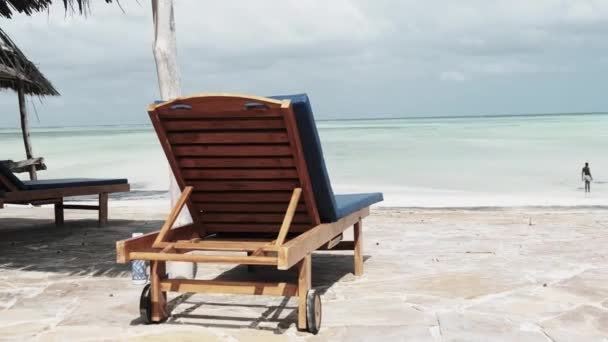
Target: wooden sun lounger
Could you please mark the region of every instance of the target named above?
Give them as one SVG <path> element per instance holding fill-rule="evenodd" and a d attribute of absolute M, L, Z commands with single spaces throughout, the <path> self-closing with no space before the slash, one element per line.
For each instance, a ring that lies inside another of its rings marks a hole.
<path fill-rule="evenodd" d="M 140 298 L 140 311 L 145 322 L 161 322 L 168 317 L 165 293 L 169 291 L 285 296 L 295 296 L 299 298 L 297 328 L 317 333 L 321 322 L 321 304 L 319 295 L 311 286 L 311 252 L 318 250 L 352 250 L 354 254 L 354 274 L 363 274 L 362 233 L 362 219 L 369 215 L 369 205 L 383 199 L 381 194 L 334 196 L 329 183 L 308 99 L 305 95 L 286 97 L 278 99 L 222 94 L 211 94 L 176 99 L 170 102 L 150 106 L 149 113 L 156 131 L 182 192 L 181 197 L 160 230 L 143 236 L 117 242 L 117 261 L 124 264 L 132 260 L 150 260 L 150 284 L 145 287 Z M 168 279 L 164 265 L 168 261 L 183 261 L 197 263 L 219 263 L 274 266 L 281 270 L 289 270 L 296 265 L 298 273 L 298 283 L 243 282 L 191 279 Z M 194 223 L 182 227 L 172 228 L 180 212 L 187 205 Z M 354 227 L 354 241 L 342 241 L 342 233 L 350 227 Z M 243 252 L 243 254 L 205 255 L 199 251 Z"/>
<path fill-rule="evenodd" d="M 0 163 L 0 208 L 3 208 L 4 204 L 32 204 L 36 205 L 49 204 L 54 204 L 55 224 L 61 226 L 64 222 L 64 209 L 97 210 L 99 214 L 98 217 L 98 225 L 102 226 L 108 222 L 108 194 L 119 192 L 127 192 L 131 189 L 126 179 L 61 179 L 30 181 L 22 181 L 13 174 L 7 167 Z M 85 195 L 98 195 L 99 205 L 86 205 L 64 204 L 65 197 L 87 196 Z"/>

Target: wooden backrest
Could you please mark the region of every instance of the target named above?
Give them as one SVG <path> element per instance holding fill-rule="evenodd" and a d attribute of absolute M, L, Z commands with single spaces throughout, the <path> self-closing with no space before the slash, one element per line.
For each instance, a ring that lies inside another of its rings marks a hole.
<path fill-rule="evenodd" d="M 301 187 L 303 191 L 290 232 L 303 232 L 320 223 L 293 111 L 290 102 L 250 96 L 222 94 L 210 94 L 181 98 L 165 103 L 150 106 L 149 113 L 158 136 L 180 188 L 191 185 L 194 189 L 188 207 L 195 223 L 199 226 L 204 234 L 223 232 L 254 233 L 278 232 L 294 188 Z"/>

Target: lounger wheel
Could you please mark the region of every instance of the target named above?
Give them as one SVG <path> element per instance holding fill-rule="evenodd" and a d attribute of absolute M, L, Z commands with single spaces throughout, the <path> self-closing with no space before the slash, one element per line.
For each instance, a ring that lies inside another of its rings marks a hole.
<path fill-rule="evenodd" d="M 152 310 L 151 293 L 150 295 L 151 289 L 151 284 L 147 283 L 144 287 L 141 294 L 140 299 L 140 313 L 141 317 L 145 324 L 156 324 L 161 322 L 152 321 Z M 166 301 L 166 292 L 162 292 L 162 293 Z"/>
<path fill-rule="evenodd" d="M 307 290 L 306 306 L 307 330 L 313 334 L 317 334 L 321 327 L 322 311 L 321 299 L 319 293 L 314 289 Z"/>

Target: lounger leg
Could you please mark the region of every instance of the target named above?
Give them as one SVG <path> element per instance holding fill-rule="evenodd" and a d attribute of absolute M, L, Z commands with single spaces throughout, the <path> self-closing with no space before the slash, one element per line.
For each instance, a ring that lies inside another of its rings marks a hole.
<path fill-rule="evenodd" d="M 306 307 L 307 293 L 311 286 L 311 254 L 308 254 L 303 260 L 299 262 L 298 267 L 299 274 L 298 279 L 298 320 L 297 325 L 298 329 L 303 330 L 307 330 Z"/>
<path fill-rule="evenodd" d="M 363 273 L 363 245 L 362 226 L 362 222 L 361 220 L 354 224 L 354 274 L 357 276 L 361 276 Z"/>
<path fill-rule="evenodd" d="M 108 194 L 106 193 L 100 193 L 99 196 L 99 215 L 98 224 L 100 227 L 105 225 L 108 221 Z"/>
<path fill-rule="evenodd" d="M 255 271 L 255 265 L 247 265 L 247 269 L 250 273 Z M 247 256 L 252 256 L 253 254 L 253 252 L 248 251 L 247 254 Z"/>
<path fill-rule="evenodd" d="M 56 226 L 60 226 L 64 224 L 64 212 L 63 199 L 59 199 L 54 205 L 55 219 L 55 224 Z"/>
<path fill-rule="evenodd" d="M 166 310 L 166 299 L 161 290 L 160 284 L 161 280 L 166 277 L 166 261 L 152 261 L 151 264 L 151 273 L 150 277 L 151 287 L 151 293 L 152 313 L 151 317 L 153 322 L 160 322 L 168 317 Z"/>

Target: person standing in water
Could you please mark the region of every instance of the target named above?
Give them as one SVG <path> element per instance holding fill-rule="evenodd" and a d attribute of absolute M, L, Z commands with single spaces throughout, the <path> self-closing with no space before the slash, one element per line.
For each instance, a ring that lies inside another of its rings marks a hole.
<path fill-rule="evenodd" d="M 585 184 L 585 192 L 590 192 L 590 183 L 593 179 L 590 171 L 589 164 L 590 163 L 586 162 L 584 167 L 583 167 L 581 175 L 583 180 Z"/>

